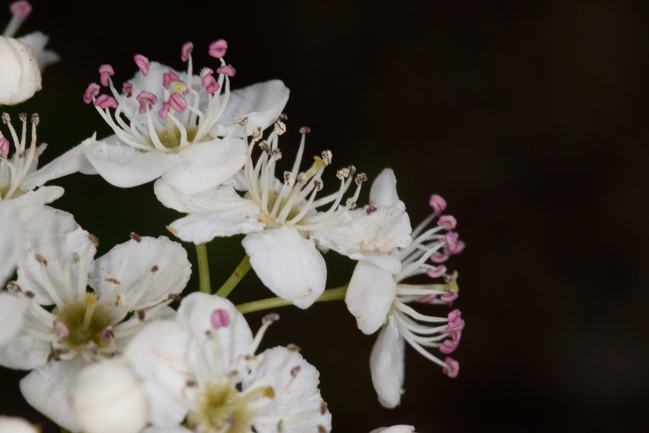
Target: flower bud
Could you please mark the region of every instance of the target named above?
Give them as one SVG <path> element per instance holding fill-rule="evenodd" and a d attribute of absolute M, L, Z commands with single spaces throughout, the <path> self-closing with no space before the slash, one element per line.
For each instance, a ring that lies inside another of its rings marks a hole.
<path fill-rule="evenodd" d="M 41 74 L 36 56 L 32 47 L 16 39 L 0 37 L 0 105 L 14 105 L 24 101 L 32 97 L 35 92 L 41 89 Z"/>
<path fill-rule="evenodd" d="M 146 397 L 139 381 L 125 359 L 115 358 L 110 360 L 90 365 L 79 374 L 76 387 L 73 393 L 73 406 L 79 426 L 86 433 L 139 433 L 147 423 L 148 417 L 148 405 Z"/>
<path fill-rule="evenodd" d="M 0 433 L 40 433 L 40 429 L 39 429 L 28 422 L 21 418 L 16 417 L 0 416 Z"/>

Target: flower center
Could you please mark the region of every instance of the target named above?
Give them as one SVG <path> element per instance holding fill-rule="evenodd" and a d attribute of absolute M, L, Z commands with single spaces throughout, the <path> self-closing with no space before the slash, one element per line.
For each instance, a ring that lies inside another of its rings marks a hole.
<path fill-rule="evenodd" d="M 83 301 L 76 300 L 67 302 L 57 314 L 58 329 L 62 330 L 61 337 L 58 342 L 70 350 L 81 353 L 93 348 L 100 348 L 108 346 L 111 340 L 106 338 L 106 329 L 110 327 L 111 323 L 110 311 L 105 306 L 97 305 L 97 297 L 92 293 L 88 293 Z"/>
<path fill-rule="evenodd" d="M 252 399 L 260 397 L 274 397 L 274 390 L 270 387 L 256 388 L 248 393 L 241 393 L 228 382 L 224 380 L 209 383 L 199 401 L 200 412 L 191 412 L 188 416 L 189 425 L 199 426 L 198 431 L 206 432 L 233 433 L 243 433 L 251 431 L 253 415 L 249 408 Z"/>
<path fill-rule="evenodd" d="M 25 192 L 19 188 L 28 173 L 35 159 L 37 151 L 37 143 L 36 127 L 39 122 L 39 118 L 37 114 L 31 115 L 31 142 L 28 148 L 27 143 L 27 114 L 21 113 L 19 117 L 22 124 L 22 128 L 20 137 L 12 125 L 10 115 L 4 112 L 1 119 L 8 127 L 15 149 L 13 156 L 9 159 L 9 153 L 11 146 L 11 141 L 0 132 L 0 200 L 14 199 L 22 196 Z"/>

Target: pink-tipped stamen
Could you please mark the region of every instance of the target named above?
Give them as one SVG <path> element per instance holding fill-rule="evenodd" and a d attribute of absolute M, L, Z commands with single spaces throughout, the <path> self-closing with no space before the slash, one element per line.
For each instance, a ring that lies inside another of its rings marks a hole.
<path fill-rule="evenodd" d="M 134 57 L 134 60 L 141 72 L 144 76 L 148 75 L 149 70 L 150 62 L 148 58 L 140 54 L 136 54 Z"/>
<path fill-rule="evenodd" d="M 156 95 L 150 92 L 142 91 L 136 98 L 140 105 L 139 108 L 139 113 L 144 114 L 151 109 L 153 105 L 157 104 L 157 99 Z"/>
<path fill-rule="evenodd" d="M 225 56 L 228 47 L 228 43 L 222 39 L 220 39 L 210 44 L 208 51 L 209 55 L 215 58 L 219 59 Z"/>
<path fill-rule="evenodd" d="M 228 312 L 223 309 L 215 309 L 212 313 L 210 320 L 212 328 L 216 330 L 229 326 L 230 322 L 230 318 Z"/>
<path fill-rule="evenodd" d="M 95 100 L 95 106 L 97 106 L 103 109 L 110 108 L 117 108 L 117 104 L 116 100 L 112 97 L 106 94 L 98 96 Z"/>
<path fill-rule="evenodd" d="M 445 200 L 440 196 L 436 194 L 434 194 L 430 197 L 429 204 L 433 209 L 435 215 L 439 217 L 445 209 L 447 205 Z"/>
<path fill-rule="evenodd" d="M 100 90 L 100 86 L 99 85 L 95 83 L 91 83 L 87 88 L 84 94 L 83 101 L 87 104 L 88 104 L 92 103 L 93 99 L 98 95 Z"/>
<path fill-rule="evenodd" d="M 183 46 L 181 50 L 181 59 L 183 62 L 187 62 L 194 47 L 192 42 L 188 42 L 183 45 Z"/>
<path fill-rule="evenodd" d="M 457 377 L 459 372 L 459 362 L 455 360 L 450 357 L 446 357 L 445 362 L 446 365 L 443 369 L 444 372 L 448 377 L 453 378 Z"/>
<path fill-rule="evenodd" d="M 110 77 L 115 75 L 114 69 L 113 69 L 111 65 L 107 64 L 105 64 L 100 66 L 99 70 L 100 76 L 100 82 L 102 86 L 107 87 L 109 87 L 108 86 L 110 82 Z"/>
<path fill-rule="evenodd" d="M 10 11 L 12 15 L 17 15 L 19 19 L 23 21 L 26 20 L 32 11 L 32 6 L 28 1 L 24 0 L 20 0 L 15 2 L 10 5 Z"/>
<path fill-rule="evenodd" d="M 216 72 L 219 74 L 226 75 L 229 77 L 234 77 L 236 73 L 236 72 L 235 68 L 230 65 L 226 65 L 219 67 Z"/>

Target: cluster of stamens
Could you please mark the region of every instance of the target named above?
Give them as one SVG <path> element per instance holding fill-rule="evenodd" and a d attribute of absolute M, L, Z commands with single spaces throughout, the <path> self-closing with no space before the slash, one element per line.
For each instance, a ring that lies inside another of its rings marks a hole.
<path fill-rule="evenodd" d="M 436 263 L 447 260 L 450 255 L 460 253 L 464 246 L 458 239 L 457 233 L 452 231 L 456 225 L 456 219 L 449 215 L 440 215 L 446 205 L 441 197 L 434 195 L 430 200 L 435 212 L 423 221 L 412 233 L 413 241 L 410 246 L 399 252 L 403 270 L 394 278 L 397 283 L 397 295 L 391 311 L 395 318 L 400 333 L 409 344 L 425 357 L 443 367 L 445 373 L 451 377 L 457 376 L 459 369 L 459 363 L 448 356 L 443 362 L 425 348 L 438 348 L 443 354 L 450 354 L 458 347 L 464 323 L 459 310 L 452 310 L 447 317 L 438 317 L 421 314 L 407 304 L 414 301 L 424 304 L 441 304 L 448 305 L 458 297 L 457 272 L 449 274 L 444 264 L 434 265 L 427 263 L 429 259 Z M 431 278 L 444 278 L 445 284 L 401 284 L 400 282 L 408 278 L 424 274 Z M 431 228 L 426 228 L 437 216 L 437 225 Z"/>
<path fill-rule="evenodd" d="M 133 58 L 139 69 L 139 76 L 137 80 L 140 91 L 134 96 L 134 83 L 128 82 L 123 84 L 121 93 L 116 89 L 111 78 L 116 73 L 108 63 L 99 68 L 101 86 L 108 88 L 113 95 L 100 94 L 100 85 L 93 82 L 89 85 L 84 95 L 84 102 L 94 104 L 99 113 L 110 126 L 121 141 L 143 151 L 155 150 L 167 153 L 179 151 L 193 143 L 208 141 L 213 139 L 210 132 L 226 108 L 230 94 L 229 78 L 234 76 L 236 72 L 232 66 L 226 64 L 223 58 L 227 50 L 227 41 L 219 40 L 212 43 L 209 48 L 209 55 L 220 60 L 221 66 L 216 69 L 202 68 L 198 78 L 193 75 L 192 53 L 193 45 L 190 41 L 182 47 L 181 56 L 182 61 L 187 63 L 187 72 L 184 81 L 179 74 L 170 69 L 162 74 L 162 83 L 153 83 L 146 79 L 150 71 L 151 63 L 145 56 L 138 54 Z M 155 113 L 152 108 L 158 104 L 160 98 L 161 107 Z M 198 91 L 199 86 L 203 87 L 205 94 Z M 155 87 L 147 89 L 147 85 Z M 112 107 L 114 113 L 109 112 Z"/>
<path fill-rule="evenodd" d="M 82 254 L 73 253 L 66 262 L 63 274 L 63 281 L 51 281 L 47 259 L 37 254 L 34 258 L 39 264 L 43 288 L 54 303 L 54 307 L 51 311 L 35 302 L 30 302 L 30 319 L 26 326 L 26 332 L 34 337 L 51 343 L 52 355 L 55 359 L 68 360 L 79 356 L 88 362 L 110 356 L 121 349 L 120 340 L 133 334 L 139 330 L 147 314 L 152 314 L 171 303 L 176 298 L 172 297 L 146 310 L 134 310 L 134 305 L 144 295 L 158 267 L 152 267 L 147 277 L 127 300 L 124 294 L 126 290 L 119 280 L 129 260 L 130 252 L 134 243 L 139 242 L 140 237 L 132 233 L 132 239 L 117 274 L 105 277 L 107 287 L 100 296 L 87 290 L 88 276 L 88 260 L 92 247 L 97 245 L 97 238 L 92 235 Z M 7 290 L 30 299 L 35 297 L 34 293 L 22 290 L 17 282 L 10 282 Z M 72 281 L 73 272 L 77 274 L 77 282 Z"/>
<path fill-rule="evenodd" d="M 8 155 L 12 144 L 0 131 L 0 200 L 5 200 L 19 197 L 27 191 L 21 191 L 20 187 L 25 177 L 29 172 L 37 152 L 36 140 L 37 142 L 36 127 L 39 122 L 39 117 L 36 113 L 31 116 L 31 141 L 28 149 L 27 144 L 27 114 L 23 113 L 18 115 L 22 123 L 22 128 L 20 138 L 12 125 L 9 113 L 2 113 L 2 119 L 3 123 L 8 126 L 11 138 L 14 144 L 15 150 L 11 160 Z"/>
<path fill-rule="evenodd" d="M 332 163 L 332 153 L 326 149 L 320 156 L 315 156 L 313 165 L 305 172 L 299 171 L 305 145 L 305 135 L 311 131 L 308 127 L 301 128 L 302 139 L 292 170 L 283 172 L 283 185 L 278 189 L 275 174 L 276 162 L 281 159 L 282 154 L 278 147 L 278 137 L 286 131 L 284 116 L 277 120 L 274 128 L 266 140 L 262 139 L 261 128 L 254 128 L 249 148 L 250 155 L 257 143 L 262 152 L 255 164 L 250 158 L 244 168 L 244 173 L 248 196 L 258 204 L 264 217 L 267 229 L 290 225 L 303 232 L 339 225 L 345 225 L 351 222 L 339 223 L 340 217 L 349 210 L 355 208 L 362 183 L 368 179 L 364 173 L 356 174 L 355 166 L 350 166 L 337 171 L 336 175 L 341 182 L 340 189 L 336 192 L 316 200 L 317 193 L 324 187 L 322 176 L 324 169 Z M 346 199 L 345 206 L 339 206 L 352 182 L 357 185 L 354 195 Z M 331 204 L 325 212 L 317 212 L 318 208 Z"/>
<path fill-rule="evenodd" d="M 273 312 L 263 317 L 262 324 L 246 354 L 236 357 L 230 366 L 221 366 L 217 364 L 194 366 L 195 376 L 187 381 L 186 386 L 187 403 L 190 409 L 187 419 L 187 425 L 195 431 L 203 433 L 250 433 L 254 424 L 276 424 L 281 433 L 285 422 L 298 418 L 313 416 L 313 411 L 299 413 L 270 416 L 266 414 L 261 415 L 257 412 L 272 403 L 276 397 L 288 392 L 300 371 L 300 365 L 290 368 L 290 380 L 280 389 L 275 389 L 268 384 L 276 377 L 288 368 L 293 352 L 299 351 L 299 347 L 290 344 L 286 347 L 287 353 L 283 361 L 265 375 L 243 389 L 240 385 L 250 367 L 258 363 L 258 358 L 254 355 L 268 327 L 280 317 Z M 218 308 L 212 314 L 211 323 L 214 330 L 230 326 L 230 320 L 227 311 Z M 206 353 L 204 357 L 196 357 L 197 363 L 212 362 L 219 356 L 215 353 Z M 219 339 L 216 332 L 207 331 L 207 337 L 214 339 Z M 324 401 L 318 411 L 323 414 L 328 410 Z"/>

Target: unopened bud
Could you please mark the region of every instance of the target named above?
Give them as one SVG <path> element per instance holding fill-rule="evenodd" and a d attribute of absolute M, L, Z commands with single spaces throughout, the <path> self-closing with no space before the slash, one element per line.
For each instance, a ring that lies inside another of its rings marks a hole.
<path fill-rule="evenodd" d="M 37 90 L 41 90 L 41 74 L 34 50 L 31 46 L 12 38 L 8 38 L 0 37 L 0 64 L 2 64 L 2 68 L 0 68 L 0 105 L 14 105 L 25 101 L 33 96 Z"/>

